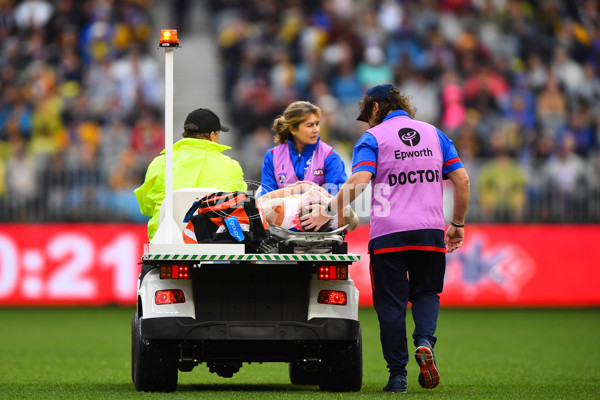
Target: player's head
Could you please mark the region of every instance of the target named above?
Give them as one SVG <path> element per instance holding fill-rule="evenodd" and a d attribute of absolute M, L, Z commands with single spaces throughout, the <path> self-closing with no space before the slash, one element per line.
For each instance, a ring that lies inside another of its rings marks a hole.
<path fill-rule="evenodd" d="M 309 206 L 316 204 L 320 204 L 325 205 L 328 203 L 329 199 L 326 198 L 323 193 L 315 190 L 309 190 L 302 195 L 301 200 L 299 205 L 299 209 L 298 213 L 300 218 L 311 213 Z M 331 218 L 329 221 L 320 227 L 317 231 L 322 232 L 329 230 L 331 226 Z M 314 230 L 307 230 L 309 231 L 315 231 Z"/>

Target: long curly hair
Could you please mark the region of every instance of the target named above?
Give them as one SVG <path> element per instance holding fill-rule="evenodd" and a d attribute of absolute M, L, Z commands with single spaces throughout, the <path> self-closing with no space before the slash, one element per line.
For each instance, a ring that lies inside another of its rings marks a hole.
<path fill-rule="evenodd" d="M 379 109 L 375 119 L 375 125 L 379 125 L 390 112 L 398 110 L 403 110 L 412 118 L 413 118 L 417 110 L 415 106 L 411 102 L 409 96 L 400 94 L 399 90 L 395 87 L 390 90 L 389 96 L 383 100 L 377 100 L 370 96 L 365 95 L 359 103 L 359 108 L 362 115 L 369 116 L 371 115 L 375 102 L 379 103 Z"/>
<path fill-rule="evenodd" d="M 311 115 L 316 115 L 321 119 L 321 109 L 317 106 L 307 101 L 297 101 L 292 103 L 284 110 L 283 114 L 277 117 L 274 121 L 272 128 L 275 133 L 274 142 L 278 144 L 287 143 L 288 139 L 291 134 L 290 127 L 296 128 Z"/>

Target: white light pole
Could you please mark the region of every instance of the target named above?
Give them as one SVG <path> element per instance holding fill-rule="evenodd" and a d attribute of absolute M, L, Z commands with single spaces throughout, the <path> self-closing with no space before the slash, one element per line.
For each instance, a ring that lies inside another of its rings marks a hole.
<path fill-rule="evenodd" d="M 159 47 L 165 49 L 165 197 L 163 203 L 164 211 L 164 215 L 152 243 L 184 243 L 180 235 L 175 235 L 176 232 L 180 233 L 173 216 L 173 112 L 173 68 L 174 50 L 179 47 L 179 41 L 177 35 L 177 30 L 161 30 L 161 38 L 159 42 Z"/>

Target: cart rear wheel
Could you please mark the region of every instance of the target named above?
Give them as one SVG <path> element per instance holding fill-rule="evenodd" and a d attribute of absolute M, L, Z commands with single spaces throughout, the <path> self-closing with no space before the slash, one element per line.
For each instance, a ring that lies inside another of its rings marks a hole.
<path fill-rule="evenodd" d="M 331 346 L 323 351 L 322 364 L 319 370 L 319 383 L 320 389 L 324 391 L 337 392 L 359 391 L 362 386 L 362 338 L 359 332 L 359 337 L 355 343 L 344 345 Z"/>
<path fill-rule="evenodd" d="M 176 390 L 178 374 L 177 365 L 177 345 L 168 342 L 144 340 L 141 330 L 140 320 L 136 312 L 132 320 L 132 380 L 137 391 L 156 392 L 172 392 Z"/>

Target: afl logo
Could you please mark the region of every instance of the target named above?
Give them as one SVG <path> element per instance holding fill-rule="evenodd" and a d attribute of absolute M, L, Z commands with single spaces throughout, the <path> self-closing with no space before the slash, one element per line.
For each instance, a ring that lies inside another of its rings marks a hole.
<path fill-rule="evenodd" d="M 414 129 L 408 128 L 404 128 L 398 131 L 398 135 L 401 141 L 408 146 L 413 147 L 417 145 L 420 141 L 420 134 L 416 131 Z"/>
<path fill-rule="evenodd" d="M 285 184 L 286 178 L 286 174 L 284 173 L 280 173 L 278 176 L 279 183 L 283 184 L 284 182 Z"/>
<path fill-rule="evenodd" d="M 313 173 L 314 176 L 323 176 L 324 174 L 324 173 L 323 169 L 316 169 L 318 170 L 314 170 Z"/>

